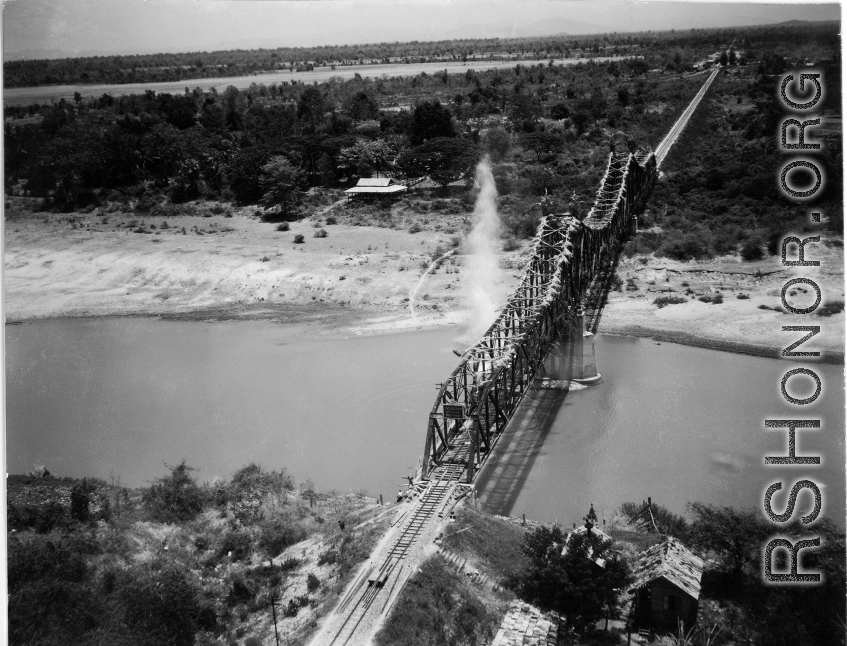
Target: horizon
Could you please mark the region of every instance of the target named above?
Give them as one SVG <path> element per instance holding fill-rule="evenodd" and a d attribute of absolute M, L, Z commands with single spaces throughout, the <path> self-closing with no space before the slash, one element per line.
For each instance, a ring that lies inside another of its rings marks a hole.
<path fill-rule="evenodd" d="M 434 0 L 407 0 L 392 4 L 379 0 L 264 1 L 238 0 L 147 0 L 141 3 L 118 0 L 14 0 L 3 7 L 3 61 L 180 53 L 372 44 L 415 41 L 424 42 L 477 39 L 583 36 L 617 33 L 659 32 L 677 30 L 761 27 L 792 21 L 821 22 L 840 21 L 840 4 L 699 3 L 657 0 L 638 3 L 627 0 L 528 0 L 524 2 L 473 0 L 451 4 Z"/>

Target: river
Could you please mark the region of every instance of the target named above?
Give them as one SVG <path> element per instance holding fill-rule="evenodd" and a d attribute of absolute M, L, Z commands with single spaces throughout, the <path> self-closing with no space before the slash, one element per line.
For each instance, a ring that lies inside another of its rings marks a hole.
<path fill-rule="evenodd" d="M 514 68 L 518 64 L 525 66 L 550 63 L 548 59 L 540 60 L 483 60 L 463 62 L 451 61 L 428 63 L 358 65 L 318 68 L 311 71 L 293 72 L 287 70 L 246 76 L 190 79 L 168 82 L 117 84 L 85 84 L 40 86 L 3 89 L 3 103 L 9 106 L 46 103 L 63 98 L 72 99 L 77 91 L 84 97 L 99 97 L 106 93 L 116 97 L 132 94 L 143 94 L 148 90 L 159 93 L 182 94 L 186 88 L 208 91 L 213 88 L 222 93 L 230 85 L 243 90 L 254 84 L 287 84 L 293 81 L 305 83 L 325 82 L 333 78 L 345 80 L 354 78 L 358 73 L 362 78 L 405 77 L 418 75 L 423 72 L 431 74 L 446 70 L 452 74 L 475 70 L 479 72 L 492 69 Z M 554 59 L 554 65 L 572 65 L 588 62 L 584 59 Z M 595 57 L 590 59 L 598 63 L 621 59 L 627 57 Z"/>
<path fill-rule="evenodd" d="M 403 476 L 412 472 L 422 451 L 428 413 L 437 393 L 435 386 L 455 368 L 458 328 L 368 337 L 327 337 L 310 325 L 279 325 L 269 322 L 180 322 L 141 318 L 99 318 L 32 321 L 6 328 L 7 472 L 24 473 L 41 463 L 56 475 L 118 477 L 127 485 L 142 485 L 165 473 L 163 462 L 173 465 L 185 458 L 199 479 L 228 478 L 238 468 L 254 461 L 269 469 L 286 469 L 300 482 L 310 478 L 318 488 L 394 496 Z M 825 456 L 821 468 L 764 468 L 763 455 L 785 452 L 786 431 L 765 431 L 763 419 L 797 416 L 779 395 L 779 380 L 790 363 L 625 337 L 599 336 L 595 345 L 602 384 L 565 395 L 549 390 L 531 391 L 478 482 L 482 505 L 491 511 L 547 521 L 577 522 L 591 504 L 607 519 L 622 502 L 648 498 L 681 514 L 692 499 L 736 506 L 759 506 L 768 483 L 805 475 L 825 485 L 825 514 L 840 521 L 844 504 L 844 393 L 841 367 L 828 365 L 815 367 L 824 380 L 824 393 L 802 416 L 823 416 L 826 425 L 819 431 L 798 431 L 798 454 L 817 452 Z"/>

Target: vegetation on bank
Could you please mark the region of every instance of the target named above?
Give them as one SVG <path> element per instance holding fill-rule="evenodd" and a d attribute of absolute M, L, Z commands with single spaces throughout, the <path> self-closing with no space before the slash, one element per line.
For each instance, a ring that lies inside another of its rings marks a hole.
<path fill-rule="evenodd" d="M 253 646 L 267 642 L 274 630 L 270 602 L 276 600 L 278 625 L 291 643 L 302 643 L 337 597 L 355 567 L 366 558 L 385 527 L 380 506 L 370 500 L 317 493 L 308 482 L 297 488 L 285 471 L 267 471 L 253 464 L 238 470 L 231 480 L 199 484 L 184 461 L 145 489 L 131 489 L 97 480 L 23 476 L 8 477 L 8 528 L 9 639 L 12 644 L 82 644 L 173 645 L 219 644 Z"/>
<path fill-rule="evenodd" d="M 297 489 L 289 475 L 251 465 L 238 470 L 231 480 L 199 484 L 184 461 L 145 489 L 131 489 L 99 481 L 37 475 L 8 477 L 9 631 L 11 644 L 164 644 L 254 646 L 274 641 L 271 601 L 275 599 L 278 626 L 287 643 L 304 643 L 339 597 L 356 566 L 366 559 L 387 527 L 384 510 L 371 500 L 316 493 L 307 481 Z M 574 536 L 563 555 L 566 533 L 559 526 L 524 525 L 461 505 L 437 542 L 445 552 L 435 553 L 414 573 L 394 603 L 376 639 L 376 644 L 483 644 L 491 641 L 511 601 L 516 597 L 564 617 L 574 644 L 612 644 L 626 639 L 620 626 L 628 611 L 627 587 L 637 554 L 670 533 L 705 559 L 697 629 L 715 646 L 740 643 L 796 646 L 839 642 L 844 627 L 845 533 L 827 520 L 815 525 L 814 532 L 822 537 L 822 548 L 803 553 L 801 568 L 823 572 L 823 584 L 800 589 L 761 583 L 761 551 L 773 528 L 755 511 L 691 502 L 685 518 L 654 504 L 653 513 L 660 534 L 616 520 L 604 528 L 614 539 L 601 544 L 595 537 Z M 638 516 L 644 504 L 623 503 L 622 518 Z M 795 537 L 808 534 L 808 527 L 790 526 L 780 533 Z M 589 557 L 605 556 L 606 568 L 597 568 Z"/>

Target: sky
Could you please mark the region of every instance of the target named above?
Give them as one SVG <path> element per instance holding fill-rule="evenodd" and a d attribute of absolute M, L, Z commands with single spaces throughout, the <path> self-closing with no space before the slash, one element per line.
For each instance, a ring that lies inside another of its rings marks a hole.
<path fill-rule="evenodd" d="M 771 24 L 788 20 L 839 20 L 841 8 L 836 4 L 693 3 L 687 2 L 604 0 L 575 1 L 555 0 L 322 0 L 308 1 L 264 0 L 5 0 L 3 15 L 3 50 L 6 57 L 50 57 L 167 52 L 208 51 L 223 49 L 351 44 L 374 42 L 544 35 L 559 33 L 576 34 Z"/>

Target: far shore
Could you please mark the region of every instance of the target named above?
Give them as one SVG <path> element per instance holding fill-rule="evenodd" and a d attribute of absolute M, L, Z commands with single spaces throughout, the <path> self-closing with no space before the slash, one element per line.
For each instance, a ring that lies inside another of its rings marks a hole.
<path fill-rule="evenodd" d="M 48 214 L 34 212 L 22 198 L 14 198 L 5 229 L 5 314 L 7 323 L 70 317 L 143 316 L 185 321 L 264 320 L 311 325 L 315 335 L 336 336 L 386 334 L 451 326 L 467 329 L 467 272 L 462 248 L 421 280 L 435 256 L 460 244 L 466 215 L 448 216 L 411 234 L 407 223 L 390 226 L 359 226 L 349 220 L 343 206 L 335 210 L 340 223 L 328 225 L 318 214 L 295 223 L 284 233 L 257 218 L 253 209 L 236 209 L 230 217 L 177 217 L 164 229 L 160 218 L 146 218 L 151 233 L 146 235 L 129 230 L 121 214 Z M 822 351 L 821 362 L 844 363 L 844 312 L 827 317 L 789 315 L 779 310 L 781 285 L 794 275 L 781 267 L 777 256 L 750 263 L 728 256 L 705 261 L 680 262 L 656 257 L 621 258 L 617 269 L 622 289 L 610 292 L 597 333 L 645 337 L 664 342 L 774 358 L 798 336 L 782 331 L 782 325 L 821 325 L 821 332 L 803 348 Z M 820 284 L 825 301 L 844 300 L 843 249 L 837 241 L 814 250 L 822 265 L 806 274 Z M 525 240 L 518 249 L 500 254 L 500 275 L 493 281 L 502 298 L 518 285 L 530 243 Z M 653 302 L 664 295 L 682 296 L 686 301 L 659 308 Z M 699 300 L 719 292 L 724 298 L 720 305 Z M 329 233 L 324 239 L 313 236 L 320 226 Z M 305 236 L 305 244 L 291 243 L 298 232 Z M 811 295 L 797 294 L 798 303 Z"/>

